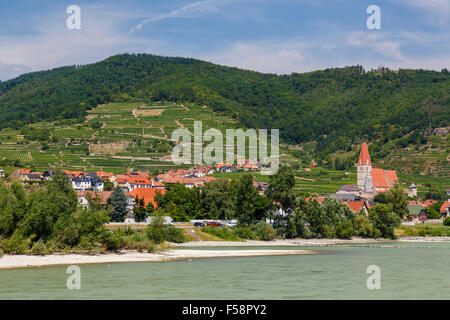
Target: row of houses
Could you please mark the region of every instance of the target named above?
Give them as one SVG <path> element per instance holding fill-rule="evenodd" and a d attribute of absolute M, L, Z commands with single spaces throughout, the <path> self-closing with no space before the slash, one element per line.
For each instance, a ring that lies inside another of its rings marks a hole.
<path fill-rule="evenodd" d="M 374 201 L 370 200 L 358 199 L 348 200 L 344 200 L 338 197 L 333 197 L 333 195 L 327 195 L 329 196 L 312 197 L 308 197 L 304 199 L 307 201 L 316 201 L 321 204 L 325 199 L 327 197 L 334 198 L 340 201 L 344 204 L 348 206 L 351 211 L 355 213 L 363 213 L 367 215 L 368 212 L 370 208 L 374 207 L 376 204 Z"/>
<path fill-rule="evenodd" d="M 133 209 L 137 205 L 136 200 L 137 199 L 143 200 L 146 207 L 151 202 L 156 210 L 158 206 L 156 201 L 156 197 L 158 194 L 163 195 L 166 193 L 166 189 L 157 189 L 141 188 L 137 188 L 130 192 L 125 191 L 124 193 L 127 199 L 127 210 L 129 213 L 129 217 L 132 217 Z M 91 200 L 97 201 L 102 206 L 107 206 L 109 199 L 114 191 L 99 191 L 85 190 L 77 192 L 78 202 L 81 206 L 85 208 L 89 208 Z"/>

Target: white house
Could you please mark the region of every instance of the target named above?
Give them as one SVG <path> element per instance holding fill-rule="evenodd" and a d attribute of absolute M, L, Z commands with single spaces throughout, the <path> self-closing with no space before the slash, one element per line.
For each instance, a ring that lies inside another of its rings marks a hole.
<path fill-rule="evenodd" d="M 101 179 L 97 178 L 90 178 L 76 177 L 71 179 L 73 189 L 78 190 L 88 190 L 99 191 L 103 191 L 104 187 L 104 183 Z"/>

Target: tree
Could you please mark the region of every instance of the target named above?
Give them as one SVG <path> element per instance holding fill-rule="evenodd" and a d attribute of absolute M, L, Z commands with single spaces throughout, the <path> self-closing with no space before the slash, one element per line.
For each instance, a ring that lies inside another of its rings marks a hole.
<path fill-rule="evenodd" d="M 427 207 L 426 210 L 427 219 L 439 219 L 440 217 L 440 207 L 442 206 L 443 202 L 444 201 L 439 201 Z"/>
<path fill-rule="evenodd" d="M 118 186 L 114 189 L 114 190 L 109 199 L 108 200 L 112 210 L 110 214 L 112 221 L 117 222 L 123 222 L 127 213 L 127 199 L 122 189 Z"/>
<path fill-rule="evenodd" d="M 145 204 L 143 199 L 139 199 L 138 195 L 137 197 L 136 195 L 135 202 L 134 213 L 134 217 L 136 222 L 139 222 L 144 220 L 146 215 L 145 208 Z"/>
<path fill-rule="evenodd" d="M 113 183 L 108 179 L 104 180 L 104 190 L 107 191 L 112 191 L 114 187 Z"/>
<path fill-rule="evenodd" d="M 159 208 L 172 217 L 176 222 L 183 221 L 187 221 L 197 216 L 198 215 L 199 201 L 199 192 L 197 188 L 193 188 L 191 189 L 186 187 L 182 184 L 173 184 L 170 188 L 164 195 L 158 195 L 154 198 L 158 204 L 158 208 Z"/>
<path fill-rule="evenodd" d="M 230 219 L 233 215 L 233 195 L 228 188 L 228 184 L 226 180 L 215 180 L 210 182 L 204 186 L 201 190 L 200 194 L 199 207 L 199 217 L 205 218 L 218 219 Z"/>
<path fill-rule="evenodd" d="M 394 213 L 395 213 L 402 219 L 407 216 L 408 216 L 407 203 L 408 205 L 408 199 L 407 195 L 399 185 L 394 186 L 396 187 L 390 189 L 386 194 L 386 198 L 387 202 L 388 203 L 392 204 L 392 209 Z"/>
<path fill-rule="evenodd" d="M 271 204 L 269 199 L 260 195 L 259 195 L 258 191 L 254 188 L 251 174 L 245 173 L 238 181 L 236 187 L 235 205 L 236 215 L 240 223 L 245 223 L 250 224 L 256 220 L 260 220 L 264 218 Z"/>
<path fill-rule="evenodd" d="M 286 211 L 288 209 L 294 207 L 295 203 L 295 197 L 293 189 L 295 185 L 295 180 L 294 175 L 292 169 L 286 166 L 282 166 L 275 175 L 270 176 L 269 185 L 265 191 L 266 196 L 276 203 L 279 203 L 282 209 Z"/>
<path fill-rule="evenodd" d="M 391 204 L 386 205 L 382 204 L 379 204 L 375 207 L 369 209 L 369 219 L 373 225 L 374 231 L 373 237 L 381 236 L 385 238 L 395 239 L 396 237 L 394 232 L 395 228 L 399 226 L 401 222 L 401 218 L 397 213 L 393 212 L 393 205 Z"/>

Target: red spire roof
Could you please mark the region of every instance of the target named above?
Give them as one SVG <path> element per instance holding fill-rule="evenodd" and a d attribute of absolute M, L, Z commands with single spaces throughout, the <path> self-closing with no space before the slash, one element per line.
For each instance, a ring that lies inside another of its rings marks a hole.
<path fill-rule="evenodd" d="M 357 165 L 371 165 L 371 162 L 369 154 L 368 147 L 366 143 L 363 143 L 361 149 Z"/>

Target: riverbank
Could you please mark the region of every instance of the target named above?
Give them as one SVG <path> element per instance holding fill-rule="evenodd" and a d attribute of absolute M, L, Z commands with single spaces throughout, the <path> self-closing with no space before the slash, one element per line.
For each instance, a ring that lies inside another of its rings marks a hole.
<path fill-rule="evenodd" d="M 97 264 L 108 263 L 135 262 L 158 262 L 207 258 L 245 257 L 262 256 L 299 255 L 318 254 L 318 252 L 313 250 L 308 250 L 270 249 L 270 247 L 300 247 L 320 247 L 356 244 L 362 244 L 412 242 L 424 243 L 437 242 L 450 242 L 450 237 L 402 237 L 397 240 L 357 238 L 349 239 L 291 239 L 268 241 L 258 241 L 254 240 L 240 241 L 194 241 L 177 244 L 171 244 L 174 248 L 162 252 L 154 253 L 145 253 L 128 250 L 124 250 L 116 253 L 111 252 L 92 254 L 59 254 L 59 253 L 48 255 L 4 255 L 0 257 L 0 269 L 32 268 L 39 267 L 65 265 Z M 268 247 L 268 249 L 248 250 L 218 250 L 184 249 L 196 247 Z M 183 250 L 176 250 L 176 248 L 183 248 Z"/>
<path fill-rule="evenodd" d="M 207 258 L 245 257 L 262 256 L 299 255 L 317 254 L 317 251 L 306 250 L 236 250 L 177 250 L 171 249 L 166 251 L 158 253 L 141 253 L 133 251 L 123 251 L 116 253 L 106 253 L 92 255 L 74 254 L 31 255 L 3 255 L 0 259 L 0 269 L 32 268 L 37 267 L 65 265 L 97 264 L 106 263 L 137 262 L 158 262 Z"/>
<path fill-rule="evenodd" d="M 338 245 L 361 244 L 396 242 L 450 242 L 450 237 L 403 237 L 396 240 L 384 239 L 362 238 L 355 238 L 349 239 L 288 239 L 269 241 L 259 241 L 255 240 L 239 241 L 192 241 L 173 245 L 177 247 L 203 247 L 208 246 L 212 247 L 217 246 L 217 247 L 224 246 L 248 247 L 257 246 L 307 246 L 334 246 Z"/>

